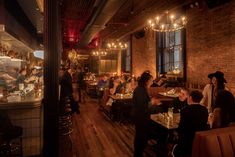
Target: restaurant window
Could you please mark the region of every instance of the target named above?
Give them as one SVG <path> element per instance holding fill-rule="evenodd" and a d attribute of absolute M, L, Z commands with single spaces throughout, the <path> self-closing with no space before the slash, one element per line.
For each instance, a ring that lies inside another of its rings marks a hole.
<path fill-rule="evenodd" d="M 130 73 L 131 71 L 131 53 L 130 48 L 131 50 L 130 45 L 128 41 L 127 45 L 128 43 L 128 48 L 123 50 L 122 51 L 122 72 Z"/>
<path fill-rule="evenodd" d="M 159 32 L 157 33 L 157 37 L 158 65 L 158 69 L 159 73 L 164 73 L 176 75 L 179 77 L 181 77 L 185 78 L 185 30 L 183 29 L 172 32 Z"/>

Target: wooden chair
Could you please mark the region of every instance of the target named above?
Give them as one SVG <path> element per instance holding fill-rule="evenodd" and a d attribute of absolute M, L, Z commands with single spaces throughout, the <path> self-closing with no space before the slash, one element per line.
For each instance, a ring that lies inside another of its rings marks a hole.
<path fill-rule="evenodd" d="M 110 110 L 111 112 L 111 106 L 107 105 L 106 104 L 109 99 L 110 91 L 107 87 L 105 90 L 104 88 L 103 96 L 101 100 L 100 106 L 100 110 L 103 111 L 110 119 L 112 117 L 111 114 Z"/>

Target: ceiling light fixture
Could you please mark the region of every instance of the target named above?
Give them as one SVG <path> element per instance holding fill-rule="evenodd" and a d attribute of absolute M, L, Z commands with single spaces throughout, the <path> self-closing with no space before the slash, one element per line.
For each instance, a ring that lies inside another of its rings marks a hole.
<path fill-rule="evenodd" d="M 155 19 L 150 19 L 148 22 L 148 27 L 152 29 L 153 31 L 162 32 L 171 32 L 184 28 L 186 25 L 187 21 L 185 16 L 177 16 L 173 14 L 169 14 L 169 11 L 167 11 L 161 16 L 156 16 Z"/>
<path fill-rule="evenodd" d="M 107 55 L 107 51 L 103 50 L 99 49 L 101 50 L 96 50 L 92 51 L 92 56 L 106 56 Z"/>
<path fill-rule="evenodd" d="M 74 49 L 70 50 L 68 52 L 68 58 L 71 62 L 72 61 L 76 60 L 77 56 L 77 51 Z"/>
<path fill-rule="evenodd" d="M 112 50 L 116 50 L 127 49 L 128 46 L 127 43 L 117 42 L 108 42 L 107 45 L 107 49 Z"/>

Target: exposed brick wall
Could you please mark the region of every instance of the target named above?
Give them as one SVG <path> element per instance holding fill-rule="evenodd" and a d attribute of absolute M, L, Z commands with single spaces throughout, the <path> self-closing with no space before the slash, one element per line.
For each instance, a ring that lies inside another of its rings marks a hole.
<path fill-rule="evenodd" d="M 187 81 L 189 82 L 201 84 L 206 84 L 208 79 L 207 78 L 208 73 L 211 73 L 217 70 L 224 72 L 226 79 L 228 83 L 227 85 L 235 94 L 235 0 L 229 3 L 211 10 L 206 7 L 205 3 L 200 9 L 196 8 L 188 10 L 187 13 L 188 22 L 186 32 L 187 30 Z"/>
<path fill-rule="evenodd" d="M 132 72 L 135 76 L 139 76 L 146 70 L 150 70 L 153 76 L 156 77 L 156 45 L 155 34 L 153 31 L 149 30 L 145 32 L 145 37 L 138 39 L 136 39 L 133 35 L 132 38 Z"/>

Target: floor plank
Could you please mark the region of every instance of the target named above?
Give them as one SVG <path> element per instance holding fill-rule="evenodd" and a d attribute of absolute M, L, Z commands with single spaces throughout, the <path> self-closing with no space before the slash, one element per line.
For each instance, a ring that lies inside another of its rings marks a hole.
<path fill-rule="evenodd" d="M 133 125 L 127 124 L 121 124 L 117 122 L 114 122 L 104 115 L 99 109 L 97 104 L 97 100 L 88 98 L 85 103 L 80 104 L 80 114 L 73 115 L 73 126 L 74 130 L 71 136 L 73 147 L 73 151 L 74 157 L 129 157 L 133 156 L 133 147 L 134 129 Z"/>

